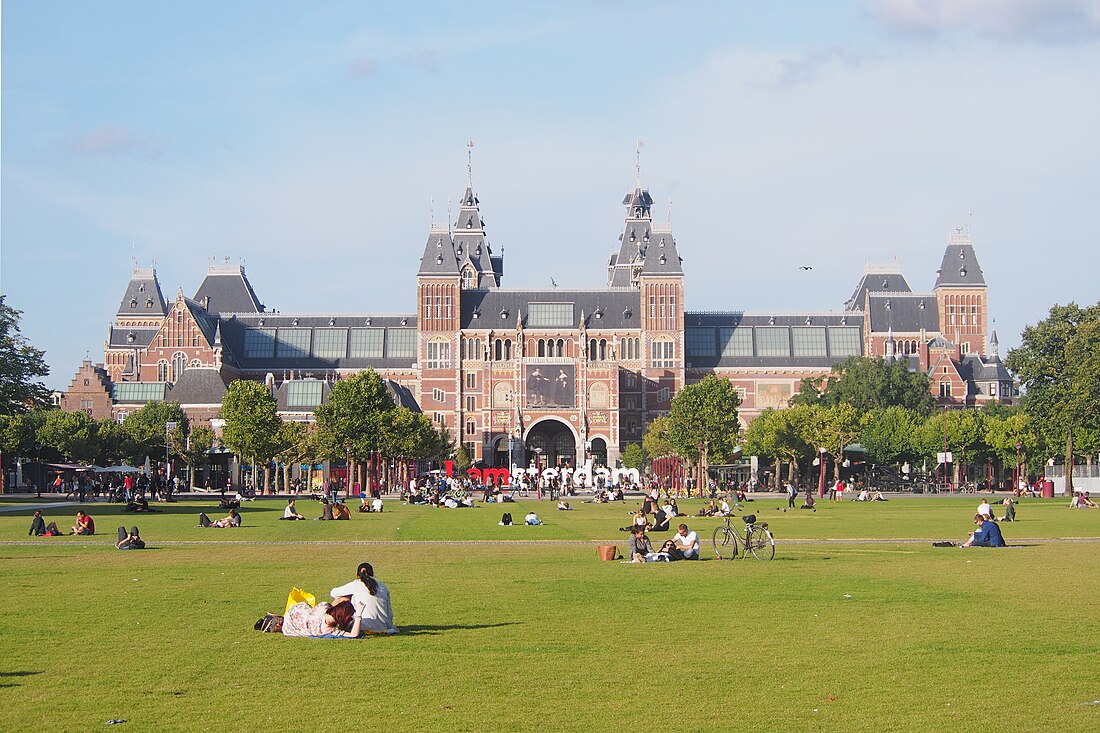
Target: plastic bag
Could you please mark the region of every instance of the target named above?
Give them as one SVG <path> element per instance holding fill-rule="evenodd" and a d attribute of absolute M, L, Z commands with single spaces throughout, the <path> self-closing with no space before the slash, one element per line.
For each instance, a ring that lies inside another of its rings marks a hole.
<path fill-rule="evenodd" d="M 289 612 L 290 608 L 296 604 L 302 602 L 306 602 L 312 607 L 316 605 L 316 597 L 312 594 L 305 591 L 295 586 L 289 593 L 286 608 L 284 615 Z"/>

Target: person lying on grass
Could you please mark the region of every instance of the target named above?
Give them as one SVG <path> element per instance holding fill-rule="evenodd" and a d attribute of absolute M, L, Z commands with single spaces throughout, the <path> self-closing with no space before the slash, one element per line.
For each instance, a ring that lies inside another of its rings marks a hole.
<path fill-rule="evenodd" d="M 314 607 L 303 601 L 291 606 L 283 618 L 281 631 L 285 636 L 321 638 L 358 638 L 360 634 L 362 618 L 349 601 L 343 601 L 333 604 L 321 602 Z"/>
<path fill-rule="evenodd" d="M 536 513 L 532 511 L 527 515 L 525 517 L 524 524 L 533 526 L 542 525 L 543 523 Z"/>
<path fill-rule="evenodd" d="M 978 526 L 978 530 L 971 533 L 967 541 L 959 547 L 1005 547 L 1005 543 L 999 527 L 987 516 L 980 514 L 975 514 L 974 521 Z"/>
<path fill-rule="evenodd" d="M 93 519 L 83 511 L 78 511 L 76 516 L 77 520 L 76 525 L 71 528 L 70 534 L 79 535 L 94 535 L 95 528 Z"/>
<path fill-rule="evenodd" d="M 199 519 L 201 528 L 221 528 L 232 527 L 237 528 L 241 527 L 242 520 L 241 516 L 236 509 L 230 509 L 229 515 L 222 519 L 215 521 L 211 521 L 209 517 L 204 513 L 200 513 Z"/>
<path fill-rule="evenodd" d="M 119 526 L 117 535 L 118 539 L 116 543 L 116 548 L 122 550 L 136 550 L 145 549 L 145 543 L 141 538 L 139 533 L 138 526 L 132 526 L 128 533 L 124 526 Z"/>
<path fill-rule="evenodd" d="M 135 499 L 127 503 L 127 504 L 123 511 L 128 512 L 138 512 L 149 513 L 147 512 L 159 513 L 161 510 L 151 509 L 147 499 L 144 494 L 139 494 Z"/>
<path fill-rule="evenodd" d="M 397 634 L 398 630 L 394 623 L 390 594 L 387 586 L 374 578 L 374 571 L 370 563 L 363 562 L 358 566 L 356 578 L 347 584 L 334 588 L 330 592 L 334 604 L 349 600 L 361 619 L 361 631 L 370 634 Z"/>

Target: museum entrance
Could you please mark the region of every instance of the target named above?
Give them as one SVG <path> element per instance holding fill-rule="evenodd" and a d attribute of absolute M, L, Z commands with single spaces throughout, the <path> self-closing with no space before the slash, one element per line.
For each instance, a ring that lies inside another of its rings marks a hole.
<path fill-rule="evenodd" d="M 574 466 L 576 457 L 576 442 L 570 427 L 559 420 L 545 420 L 534 426 L 528 433 L 525 441 L 529 462 L 537 464 L 538 468 Z"/>

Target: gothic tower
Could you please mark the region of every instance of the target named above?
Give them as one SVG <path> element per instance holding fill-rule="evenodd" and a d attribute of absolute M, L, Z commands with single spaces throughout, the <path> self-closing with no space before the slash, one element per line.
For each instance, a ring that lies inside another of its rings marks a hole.
<path fill-rule="evenodd" d="M 986 355 L 988 339 L 988 308 L 987 285 L 973 249 L 969 232 L 959 227 L 949 238 L 942 262 L 937 274 L 934 290 L 939 309 L 940 330 L 944 338 L 955 343 L 963 355 L 970 353 Z"/>

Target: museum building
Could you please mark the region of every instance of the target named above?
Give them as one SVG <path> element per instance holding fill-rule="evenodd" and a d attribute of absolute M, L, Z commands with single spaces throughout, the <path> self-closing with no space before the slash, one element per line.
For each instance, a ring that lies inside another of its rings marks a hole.
<path fill-rule="evenodd" d="M 134 268 L 106 337 L 102 364 L 85 361 L 62 397 L 62 408 L 120 420 L 150 400 L 180 403 L 194 424 L 215 424 L 228 383 L 236 379 L 260 380 L 270 388 L 284 419 L 309 421 L 335 381 L 368 368 L 382 375 L 398 403 L 423 412 L 463 443 L 472 457 L 494 466 L 537 461 L 543 466 L 583 463 L 589 456 L 602 465 L 612 465 L 624 446 L 641 440 L 646 423 L 667 410 L 678 389 L 712 374 L 729 380 L 742 398 L 739 416 L 743 426 L 764 409 L 786 406 L 802 379 L 820 377 L 849 356 L 874 355 L 900 360 L 930 376 L 934 396 L 941 404 L 960 408 L 993 400 L 1011 403 L 1019 393 L 997 354 L 996 333 L 989 333 L 987 287 L 968 234 L 960 229 L 950 236 L 932 292 L 914 292 L 896 265 L 867 266 L 852 295 L 839 311 L 800 314 L 686 311 L 684 266 L 670 227 L 653 221 L 651 194 L 638 184 L 624 197 L 625 223 L 607 263 L 607 287 L 599 289 L 504 289 L 504 256 L 490 245 L 473 185 L 468 183 L 453 221 L 429 227 L 416 280 L 416 310 L 405 314 L 292 314 L 269 309 L 259 299 L 241 265 L 213 264 L 191 298 L 180 289 L 172 301 L 165 300 L 154 268 Z"/>

